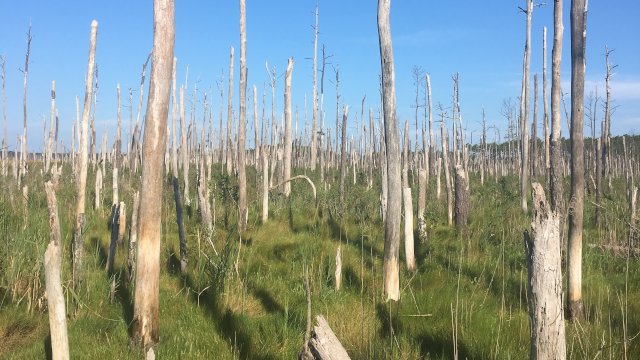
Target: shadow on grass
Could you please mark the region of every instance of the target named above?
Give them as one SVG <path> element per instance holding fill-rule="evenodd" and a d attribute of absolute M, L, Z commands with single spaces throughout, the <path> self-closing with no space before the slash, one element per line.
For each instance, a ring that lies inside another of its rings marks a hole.
<path fill-rule="evenodd" d="M 256 288 L 252 291 L 254 296 L 259 299 L 265 309 L 270 313 L 275 313 L 284 314 L 285 312 L 284 308 L 280 304 L 269 292 L 264 289 L 260 288 Z"/>
<path fill-rule="evenodd" d="M 416 339 L 420 346 L 421 355 L 426 358 L 431 358 L 427 355 L 436 356 L 441 356 L 447 359 L 454 359 L 453 339 L 437 334 L 433 334 L 426 332 L 419 335 Z M 475 358 L 469 353 L 469 349 L 462 343 L 459 340 L 458 345 L 458 359 L 470 359 Z"/>
<path fill-rule="evenodd" d="M 43 342 L 45 357 L 48 360 L 52 360 L 53 358 L 52 353 L 51 340 L 51 336 L 49 333 L 45 338 Z"/>
<path fill-rule="evenodd" d="M 100 238 L 96 237 L 91 237 L 90 241 L 97 254 L 98 262 L 97 266 L 100 268 L 105 266 L 107 261 L 108 256 L 106 248 L 102 245 Z"/>
<path fill-rule="evenodd" d="M 199 294 L 195 291 L 189 291 L 189 297 L 193 304 L 202 308 L 205 314 L 209 316 L 217 331 L 221 336 L 234 351 L 238 351 L 240 358 L 245 359 L 272 360 L 273 356 L 261 353 L 256 353 L 252 347 L 251 338 L 251 334 L 245 330 L 247 326 L 242 321 L 239 316 L 235 315 L 231 310 L 225 309 L 223 304 L 220 302 L 219 293 L 217 288 L 210 288 Z M 173 276 L 181 278 L 187 288 L 196 289 L 197 287 L 191 275 L 181 277 L 178 264 L 178 270 L 173 270 L 169 272 Z M 278 306 L 276 301 L 271 299 L 274 310 Z M 170 263 L 178 260 L 173 254 L 174 261 L 170 260 Z"/>

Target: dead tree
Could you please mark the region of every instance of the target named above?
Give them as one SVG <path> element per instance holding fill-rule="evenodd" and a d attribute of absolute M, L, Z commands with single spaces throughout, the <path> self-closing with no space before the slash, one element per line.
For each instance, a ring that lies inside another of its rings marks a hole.
<path fill-rule="evenodd" d="M 531 138 L 532 143 L 531 146 L 531 158 L 530 156 L 531 166 L 530 175 L 532 179 L 536 179 L 538 171 L 537 165 L 538 157 L 538 146 L 537 125 L 538 103 L 538 75 L 537 72 L 534 76 L 534 103 L 533 116 L 531 128 Z"/>
<path fill-rule="evenodd" d="M 137 248 L 138 226 L 139 198 L 139 190 L 133 194 L 133 204 L 129 237 L 129 244 L 127 264 L 127 270 L 128 280 L 131 284 L 135 277 L 135 257 Z"/>
<path fill-rule="evenodd" d="M 340 185 L 339 192 L 340 202 L 341 206 L 344 206 L 345 188 L 345 180 L 347 171 L 346 144 L 347 139 L 346 128 L 347 123 L 349 106 L 347 104 L 343 109 L 343 118 L 341 130 L 341 137 L 340 160 Z"/>
<path fill-rule="evenodd" d="M 602 167 L 603 177 L 606 179 L 610 179 L 612 170 L 610 145 L 611 113 L 611 86 L 610 84 L 613 71 L 618 65 L 611 65 L 609 58 L 610 55 L 613 50 L 609 49 L 606 45 L 605 50 L 605 57 L 607 73 L 605 79 L 606 92 L 605 105 L 605 118 L 604 127 L 602 133 L 603 140 L 602 145 Z"/>
<path fill-rule="evenodd" d="M 380 50 L 382 80 L 383 112 L 385 135 L 386 158 L 388 191 L 385 224 L 384 262 L 383 267 L 384 294 L 387 300 L 399 300 L 400 296 L 399 281 L 399 267 L 398 263 L 400 236 L 401 204 L 401 183 L 400 154 L 396 113 L 395 79 L 392 42 L 390 26 L 390 0 L 378 0 L 377 20 Z"/>
<path fill-rule="evenodd" d="M 529 309 L 531 337 L 530 359 L 556 359 L 561 360 L 566 358 L 566 350 L 564 320 L 562 297 L 562 275 L 560 241 L 560 216 L 548 206 L 542 186 L 535 182 L 532 186 L 533 200 L 533 219 L 530 233 L 525 231 L 524 236 L 524 241 L 527 258 L 528 277 Z"/>
<path fill-rule="evenodd" d="M 318 31 L 318 1 L 316 0 L 315 5 L 315 16 L 314 37 L 313 73 L 313 83 L 312 106 L 312 122 L 310 150 L 311 151 L 310 158 L 310 167 L 315 170 L 316 166 L 317 150 L 317 133 L 318 111 L 317 77 L 317 53 Z"/>
<path fill-rule="evenodd" d="M 317 325 L 313 327 L 313 331 L 306 345 L 310 351 L 312 357 L 310 358 L 321 360 L 346 360 L 350 359 L 348 354 L 322 315 L 318 315 L 316 318 Z"/>
<path fill-rule="evenodd" d="M 78 293 L 83 279 L 82 268 L 82 264 L 84 256 L 84 246 L 83 233 L 85 218 L 85 200 L 88 159 L 87 151 L 88 149 L 88 122 L 90 114 L 93 85 L 93 80 L 95 61 L 96 42 L 98 22 L 94 19 L 91 24 L 90 47 L 89 52 L 84 103 L 82 114 L 81 130 L 80 134 L 79 171 L 77 179 L 76 218 L 74 234 L 72 266 L 73 284 L 74 291 Z"/>
<path fill-rule="evenodd" d="M 428 108 L 429 130 L 429 171 L 434 175 L 435 165 L 435 140 L 433 128 L 432 104 L 432 100 L 430 78 L 430 76 L 428 73 L 426 76 L 426 82 L 428 98 Z"/>
<path fill-rule="evenodd" d="M 544 145 L 545 151 L 544 156 L 545 170 L 545 174 L 548 184 L 550 173 L 550 150 L 549 127 L 549 110 L 548 106 L 547 85 L 547 30 L 546 25 L 543 29 L 543 100 L 544 116 L 543 120 L 544 134 Z"/>
<path fill-rule="evenodd" d="M 158 324 L 161 220 L 162 208 L 163 159 L 166 142 L 166 131 L 173 59 L 173 50 L 175 37 L 174 18 L 174 0 L 154 0 L 154 36 L 152 58 L 152 66 L 145 124 L 145 134 L 143 148 L 142 185 L 140 196 L 138 257 L 136 263 L 136 282 L 134 302 L 134 313 L 131 333 L 134 340 L 140 344 L 147 356 L 155 354 L 153 347 L 159 341 Z"/>
<path fill-rule="evenodd" d="M 560 111 L 561 89 L 561 68 L 562 46 L 563 31 L 562 14 L 562 0 L 554 0 L 554 36 L 552 54 L 552 73 L 551 96 L 551 124 L 550 159 L 550 174 L 549 179 L 550 201 L 552 210 L 557 213 L 560 218 L 560 229 L 561 249 L 563 244 L 564 214 L 563 183 L 563 163 L 561 137 L 561 118 Z"/>
<path fill-rule="evenodd" d="M 284 96 L 285 118 L 285 132 L 283 162 L 284 168 L 283 178 L 287 179 L 291 177 L 292 156 L 292 145 L 291 106 L 291 79 L 294 62 L 293 58 L 289 57 L 285 75 L 285 92 Z M 284 185 L 284 192 L 285 198 L 289 196 L 291 192 L 290 182 Z"/>
<path fill-rule="evenodd" d="M 240 0 L 240 70 L 239 93 L 239 120 L 237 149 L 238 165 L 238 181 L 239 185 L 238 194 L 238 225 L 240 230 L 245 230 L 248 219 L 247 192 L 247 184 L 245 163 L 246 113 L 246 99 L 247 77 L 246 54 L 246 7 L 245 0 Z"/>
<path fill-rule="evenodd" d="M 18 182 L 18 187 L 20 187 L 21 179 L 26 175 L 27 169 L 27 158 L 28 154 L 27 139 L 27 89 L 28 71 L 30 52 L 30 47 L 32 38 L 31 33 L 31 24 L 28 29 L 27 38 L 27 49 L 25 57 L 25 65 L 23 71 L 23 131 L 21 152 L 20 156 L 21 156 L 20 168 Z"/>
<path fill-rule="evenodd" d="M 414 248 L 413 223 L 413 207 L 411 191 L 409 184 L 408 174 L 410 161 L 409 126 L 408 121 L 405 121 L 404 134 L 402 182 L 403 207 L 404 221 L 404 240 L 405 258 L 408 271 L 415 271 L 416 267 Z"/>
<path fill-rule="evenodd" d="M 46 194 L 49 213 L 50 237 L 50 242 L 44 255 L 45 276 L 47 299 L 49 311 L 50 337 L 52 358 L 58 360 L 69 359 L 69 347 L 67 331 L 65 301 L 64 294 L 61 282 L 62 258 L 62 247 L 56 197 L 53 183 L 49 181 L 45 185 Z"/>
<path fill-rule="evenodd" d="M 179 95 L 180 93 L 180 112 L 181 134 L 181 142 L 180 151 L 182 160 L 182 164 L 184 187 L 184 197 L 186 206 L 190 206 L 189 187 L 189 159 L 190 159 L 188 146 L 186 120 L 184 101 L 184 94 L 185 88 L 181 85 Z"/>
<path fill-rule="evenodd" d="M 233 95 L 234 55 L 234 49 L 232 46 L 230 49 L 229 76 L 228 89 L 227 123 L 226 140 L 227 144 L 226 149 L 226 171 L 227 175 L 231 175 L 233 170 L 233 151 L 231 143 L 231 132 L 232 124 L 233 110 L 232 103 Z"/>
<path fill-rule="evenodd" d="M 444 112 L 441 115 L 441 133 L 442 153 L 442 157 L 443 161 L 442 166 L 444 168 L 445 178 L 445 183 L 447 192 L 448 212 L 448 224 L 449 226 L 453 225 L 453 221 L 454 201 L 453 194 L 452 181 L 450 171 L 448 143 L 447 137 L 448 137 L 444 123 Z"/>
<path fill-rule="evenodd" d="M 7 132 L 6 127 L 6 104 L 5 81 L 5 64 L 6 62 L 4 57 L 0 56 L 1 77 L 2 83 L 2 95 L 3 117 L 3 127 L 2 150 L 1 152 L 2 156 L 2 170 L 1 172 L 3 176 L 7 176 L 7 167 L 8 155 L 6 137 Z"/>
<path fill-rule="evenodd" d="M 181 273 L 184 276 L 186 272 L 187 262 L 187 253 L 185 229 L 183 215 L 183 211 L 182 200 L 180 191 L 178 165 L 177 146 L 176 123 L 177 111 L 178 113 L 176 94 L 176 79 L 177 59 L 174 57 L 172 73 L 172 132 L 172 150 L 171 163 L 172 177 L 172 181 L 174 196 L 174 200 L 176 208 L 176 220 L 178 229 L 180 253 Z M 137 218 L 138 197 L 136 192 L 134 199 L 134 213 L 132 217 Z M 135 226 L 132 222 L 132 227 Z"/>
<path fill-rule="evenodd" d="M 571 63 L 572 67 L 571 82 L 571 125 L 570 129 L 571 141 L 571 203 L 568 220 L 569 224 L 567 261 L 568 263 L 567 274 L 568 288 L 567 286 L 568 316 L 571 320 L 579 320 L 583 316 L 582 293 L 582 246 L 584 203 L 584 128 L 583 124 L 584 118 L 584 92 L 587 2 L 588 0 L 571 0 Z"/>
<path fill-rule="evenodd" d="M 454 215 L 456 227 L 460 233 L 464 233 L 467 230 L 470 205 L 469 182 L 466 172 L 463 165 L 459 164 L 455 166 L 455 213 Z"/>
<path fill-rule="evenodd" d="M 533 0 L 527 0 L 527 10 L 521 9 L 526 15 L 526 37 L 524 54 L 522 88 L 520 102 L 520 118 L 521 140 L 521 158 L 520 181 L 521 204 L 523 212 L 527 213 L 527 201 L 529 181 L 529 168 L 528 164 L 529 160 L 529 146 L 527 130 L 528 125 L 529 103 L 529 89 L 530 55 L 531 29 L 531 21 L 533 10 Z"/>

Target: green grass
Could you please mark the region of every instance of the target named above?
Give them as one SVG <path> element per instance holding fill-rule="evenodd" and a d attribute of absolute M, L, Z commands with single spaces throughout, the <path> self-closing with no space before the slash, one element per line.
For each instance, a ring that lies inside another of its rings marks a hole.
<path fill-rule="evenodd" d="M 192 207 L 185 210 L 189 258 L 188 275 L 180 276 L 177 231 L 171 186 L 166 182 L 163 206 L 162 270 L 160 280 L 160 340 L 158 351 L 160 358 L 295 359 L 302 344 L 306 322 L 305 267 L 309 271 L 313 314 L 323 314 L 353 359 L 451 359 L 456 345 L 461 359 L 526 359 L 529 355 L 529 324 L 527 312 L 526 270 L 522 233 L 531 220 L 520 211 L 516 177 L 487 180 L 482 188 L 477 177 L 471 176 L 472 197 L 469 233 L 464 237 L 446 224 L 446 192 L 438 203 L 432 182 L 427 203 L 428 243 L 416 245 L 418 271 L 414 274 L 401 268 L 401 300 L 396 303 L 384 303 L 382 292 L 383 229 L 378 210 L 378 182 L 371 191 L 359 185 L 349 185 L 344 209 L 338 203 L 337 184 L 326 189 L 313 174 L 318 189 L 319 205 L 316 210 L 306 182 L 294 183 L 289 201 L 273 192 L 268 224 L 258 224 L 259 205 L 254 186 L 255 170 L 248 170 L 250 207 L 249 228 L 243 236 L 238 272 L 234 266 L 238 252 L 238 233 L 235 225 L 234 182 L 215 172 L 210 186 L 216 201 L 216 225 L 211 235 L 200 225 L 192 193 Z M 48 314 L 44 311 L 42 258 L 49 234 L 42 175 L 34 168 L 28 181 L 31 193 L 25 205 L 11 179 L 0 179 L 4 189 L 0 203 L 0 229 L 4 235 L 1 258 L 0 358 L 16 359 L 44 358 L 48 356 Z M 623 322 L 627 323 L 628 355 L 640 353 L 639 339 L 634 336 L 640 331 L 640 276 L 637 259 L 631 259 L 626 281 L 627 260 L 585 245 L 626 242 L 625 220 L 628 214 L 621 181 L 617 181 L 603 204 L 605 227 L 597 230 L 593 224 L 593 204 L 586 204 L 583 271 L 586 320 L 579 324 L 566 322 L 568 358 L 621 358 L 623 354 Z M 141 353 L 129 344 L 128 326 L 132 318 L 133 291 L 126 282 L 126 246 L 118 250 L 114 274 L 119 284 L 113 303 L 109 298 L 111 277 L 104 269 L 110 233 L 108 227 L 111 186 L 105 185 L 102 210 L 92 211 L 93 179 L 90 171 L 87 202 L 85 287 L 79 295 L 83 306 L 68 322 L 71 358 L 140 359 Z M 72 238 L 75 185 L 62 180 L 58 196 L 64 246 L 63 284 L 70 306 L 70 242 Z M 140 188 L 125 170 L 121 177 L 120 199 L 126 202 L 130 221 L 132 190 Z M 338 245 L 343 249 L 343 289 L 334 291 L 335 256 Z M 110 169 L 104 183 L 110 184 Z"/>

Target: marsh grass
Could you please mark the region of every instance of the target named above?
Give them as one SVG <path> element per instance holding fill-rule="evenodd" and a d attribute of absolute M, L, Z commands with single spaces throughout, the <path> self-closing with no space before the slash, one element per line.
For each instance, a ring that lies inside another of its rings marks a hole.
<path fill-rule="evenodd" d="M 215 200 L 216 224 L 211 234 L 200 224 L 195 200 L 185 210 L 189 263 L 186 276 L 180 275 L 179 248 L 171 188 L 167 185 L 163 200 L 162 270 L 160 280 L 160 343 L 157 353 L 163 358 L 268 359 L 294 359 L 301 348 L 306 322 L 306 299 L 302 269 L 309 270 L 313 314 L 323 314 L 353 359 L 451 359 L 456 351 L 460 359 L 527 359 L 529 350 L 529 325 L 527 311 L 526 269 L 522 233 L 531 221 L 520 211 L 515 176 L 487 182 L 481 189 L 477 177 L 471 176 L 471 208 L 469 232 L 465 238 L 446 224 L 445 196 L 436 203 L 434 187 L 429 189 L 427 209 L 428 241 L 416 245 L 418 271 L 412 274 L 401 267 L 401 301 L 387 304 L 382 299 L 383 226 L 379 216 L 378 181 L 370 191 L 360 185 L 349 185 L 344 209 L 339 206 L 337 187 L 318 186 L 319 205 L 317 209 L 306 184 L 293 182 L 290 200 L 273 191 L 269 222 L 261 226 L 256 215 L 260 206 L 255 189 L 248 188 L 250 212 L 248 231 L 243 235 L 238 271 L 233 268 L 239 251 L 233 180 L 216 173 L 210 185 Z M 49 235 L 41 174 L 31 170 L 29 202 L 23 203 L 10 179 L 0 179 L 3 188 L 0 202 L 1 266 L 0 357 L 15 359 L 47 358 L 48 354 L 48 319 L 44 308 L 42 258 Z M 118 249 L 113 274 L 103 271 L 109 239 L 108 214 L 112 189 L 104 187 L 104 212 L 88 209 L 85 242 L 87 252 L 85 288 L 77 295 L 83 305 L 76 316 L 68 321 L 71 358 L 137 359 L 142 355 L 128 345 L 128 326 L 132 319 L 133 285 L 126 282 L 127 231 L 123 247 Z M 567 323 L 568 358 L 622 358 L 624 351 L 624 332 L 627 336 L 627 354 L 639 354 L 640 276 L 637 259 L 629 259 L 628 282 L 625 278 L 627 260 L 585 245 L 583 273 L 586 320 L 582 323 Z M 625 220 L 628 212 L 621 181 L 617 181 L 603 202 L 604 228 L 596 229 L 593 224 L 593 205 L 586 204 L 585 244 L 623 244 L 626 240 Z M 74 297 L 69 288 L 71 239 L 75 188 L 72 182 L 61 180 L 58 194 L 64 247 L 63 285 L 69 301 Z M 343 289 L 334 291 L 335 250 L 342 245 Z M 120 196 L 129 206 L 132 192 L 141 186 L 124 171 Z M 112 275 L 118 280 L 114 302 L 108 301 Z M 28 226 L 23 230 L 25 209 L 28 214 Z M 254 168 L 249 170 L 248 179 L 255 178 Z M 29 309 L 26 293 L 32 298 Z"/>

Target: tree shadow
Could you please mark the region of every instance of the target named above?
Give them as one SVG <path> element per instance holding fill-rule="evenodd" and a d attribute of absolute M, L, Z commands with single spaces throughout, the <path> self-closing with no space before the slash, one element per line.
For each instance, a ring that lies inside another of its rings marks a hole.
<path fill-rule="evenodd" d="M 250 334 L 245 329 L 247 324 L 243 324 L 240 318 L 229 309 L 225 309 L 218 295 L 218 288 L 209 288 L 200 293 L 191 290 L 188 296 L 194 305 L 201 307 L 206 315 L 209 316 L 217 331 L 227 343 L 229 347 L 239 352 L 240 358 L 247 359 L 270 360 L 275 359 L 273 356 L 262 353 L 256 353 L 252 347 Z M 191 275 L 188 275 L 183 278 L 187 287 L 193 289 L 197 288 L 195 283 Z M 178 275 L 171 273 L 175 276 L 179 276 L 179 270 Z"/>
<path fill-rule="evenodd" d="M 104 267 L 106 265 L 108 257 L 107 251 L 103 245 L 100 239 L 100 238 L 94 236 L 90 239 L 92 246 L 97 250 L 95 250 L 98 256 L 98 264 L 96 264 L 100 267 Z"/>
<path fill-rule="evenodd" d="M 49 333 L 45 338 L 43 342 L 43 346 L 45 355 L 45 358 L 48 360 L 52 360 L 53 358 L 52 353 L 51 336 Z"/>
<path fill-rule="evenodd" d="M 431 356 L 441 356 L 448 359 L 453 359 L 454 357 L 453 341 L 451 338 L 433 334 L 426 332 L 422 332 L 416 339 L 420 346 L 420 352 L 423 357 L 428 358 Z M 469 350 L 465 344 L 458 341 L 458 359 L 470 359 L 475 358 L 469 352 Z"/>
<path fill-rule="evenodd" d="M 259 299 L 265 309 L 270 313 L 275 313 L 284 314 L 285 312 L 284 308 L 280 304 L 271 294 L 264 289 L 260 288 L 253 288 L 252 292 L 254 296 Z"/>

